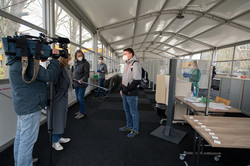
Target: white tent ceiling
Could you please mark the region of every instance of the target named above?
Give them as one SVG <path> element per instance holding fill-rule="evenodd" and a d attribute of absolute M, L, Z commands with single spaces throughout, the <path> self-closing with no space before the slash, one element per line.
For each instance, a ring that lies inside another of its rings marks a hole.
<path fill-rule="evenodd" d="M 191 54 L 206 50 L 211 50 L 217 47 L 221 47 L 226 45 L 243 42 L 250 42 L 250 0 L 59 0 L 63 3 L 69 4 L 82 19 L 88 18 L 91 25 L 95 30 L 111 47 L 119 55 L 123 54 L 122 50 L 127 47 L 132 47 L 138 55 L 142 51 L 149 52 L 153 55 L 158 55 L 164 57 L 173 55 L 178 56 Z M 181 12 L 184 18 L 177 20 L 176 15 Z"/>

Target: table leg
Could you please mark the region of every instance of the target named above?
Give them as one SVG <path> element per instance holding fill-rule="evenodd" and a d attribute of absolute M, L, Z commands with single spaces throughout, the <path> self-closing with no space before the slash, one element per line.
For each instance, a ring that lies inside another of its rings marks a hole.
<path fill-rule="evenodd" d="M 202 136 L 198 135 L 198 143 L 197 156 L 196 165 L 199 166 L 199 159 L 201 146 L 201 137 Z"/>
<path fill-rule="evenodd" d="M 193 165 L 195 165 L 196 154 L 196 150 L 197 138 L 197 131 L 194 132 L 194 137 L 193 150 Z"/>

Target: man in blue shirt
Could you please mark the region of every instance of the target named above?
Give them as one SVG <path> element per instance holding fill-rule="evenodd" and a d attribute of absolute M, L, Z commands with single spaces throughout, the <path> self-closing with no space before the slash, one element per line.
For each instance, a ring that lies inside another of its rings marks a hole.
<path fill-rule="evenodd" d="M 105 75 L 107 72 L 107 67 L 105 63 L 103 61 L 103 57 L 99 57 L 98 63 L 99 63 L 97 67 L 97 72 L 99 73 L 98 80 L 98 86 L 103 87 L 104 87 Z M 98 88 L 98 90 L 96 96 L 93 98 L 98 98 L 100 94 L 101 90 L 101 88 Z M 104 98 L 108 97 L 107 96 L 107 91 L 104 90 Z"/>

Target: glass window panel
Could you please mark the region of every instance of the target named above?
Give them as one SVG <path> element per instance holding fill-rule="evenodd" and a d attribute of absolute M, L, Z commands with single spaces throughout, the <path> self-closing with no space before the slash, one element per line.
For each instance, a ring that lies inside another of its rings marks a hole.
<path fill-rule="evenodd" d="M 198 54 L 194 54 L 192 57 L 192 59 L 200 60 L 201 54 L 200 53 Z"/>
<path fill-rule="evenodd" d="M 231 73 L 232 62 L 216 62 L 216 73 L 219 74 L 223 74 L 230 75 Z"/>
<path fill-rule="evenodd" d="M 72 44 L 69 44 L 68 47 L 68 51 L 70 55 L 71 53 L 72 60 L 75 60 L 75 52 L 80 49 L 80 48 Z"/>
<path fill-rule="evenodd" d="M 110 58 L 109 60 L 108 58 L 106 62 L 107 62 L 108 73 L 110 73 L 112 69 L 111 62 Z"/>
<path fill-rule="evenodd" d="M 43 4 L 43 0 L 3 0 L 1 1 L 0 2 L 0 6 L 1 10 L 2 10 L 15 16 L 33 24 L 38 26 L 42 28 L 44 27 L 43 20 L 43 11 L 44 7 Z"/>
<path fill-rule="evenodd" d="M 3 17 L 0 17 L 0 23 L 1 21 L 0 27 L 1 31 L 0 46 L 0 79 L 7 79 L 9 78 L 8 69 L 9 67 L 5 65 L 6 63 L 6 57 L 4 53 L 4 51 L 2 45 L 2 37 L 9 36 L 13 36 L 15 33 L 16 32 L 29 35 L 38 36 L 40 32 L 36 30 L 30 28 L 21 24 L 17 23 Z"/>
<path fill-rule="evenodd" d="M 201 60 L 212 60 L 212 51 L 208 51 L 210 52 L 203 52 L 201 58 Z"/>
<path fill-rule="evenodd" d="M 93 38 L 90 32 L 84 27 L 82 27 L 82 40 L 81 38 L 82 41 L 81 42 L 83 47 L 87 48 L 88 49 L 93 51 Z"/>
<path fill-rule="evenodd" d="M 108 53 L 108 56 L 111 57 L 111 51 L 109 49 Z"/>
<path fill-rule="evenodd" d="M 103 56 L 107 56 L 107 50 L 105 45 L 103 45 Z"/>
<path fill-rule="evenodd" d="M 232 47 L 229 48 L 221 49 L 217 51 L 217 55 L 216 56 L 215 61 L 223 61 L 232 60 L 233 56 L 233 52 L 234 48 Z"/>
<path fill-rule="evenodd" d="M 102 44 L 99 40 L 98 42 L 98 54 L 102 54 L 101 55 L 103 54 L 102 49 Z"/>
<path fill-rule="evenodd" d="M 93 70 L 93 61 L 94 53 L 88 50 L 84 49 L 82 49 L 83 52 L 85 56 L 85 59 L 89 62 L 90 66 L 90 70 Z"/>
<path fill-rule="evenodd" d="M 183 59 L 190 59 L 190 56 L 184 56 Z"/>
<path fill-rule="evenodd" d="M 249 79 L 250 75 L 250 60 L 247 60 L 243 61 L 234 61 L 233 71 L 233 75 L 237 76 L 239 77 L 245 73 L 246 73 L 246 74 Z"/>
<path fill-rule="evenodd" d="M 233 59 L 237 60 L 250 59 L 250 44 L 245 44 L 247 45 L 241 45 L 236 47 L 235 54 L 235 58 Z"/>
<path fill-rule="evenodd" d="M 79 43 L 79 37 L 80 31 L 79 20 L 72 17 L 67 13 L 59 6 L 56 3 L 55 8 L 55 19 L 56 31 L 55 29 L 56 35 L 63 37 L 69 38 L 71 42 Z"/>

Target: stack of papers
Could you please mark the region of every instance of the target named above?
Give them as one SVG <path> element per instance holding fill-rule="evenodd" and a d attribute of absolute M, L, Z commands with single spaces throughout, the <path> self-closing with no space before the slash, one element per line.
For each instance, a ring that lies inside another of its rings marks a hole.
<path fill-rule="evenodd" d="M 201 102 L 201 98 L 198 98 L 195 97 L 191 98 L 184 98 L 184 100 L 192 103 L 197 103 Z"/>
<path fill-rule="evenodd" d="M 203 103 L 193 103 L 193 105 L 195 105 L 197 107 L 203 107 L 207 106 Z"/>
<path fill-rule="evenodd" d="M 210 108 L 214 109 L 227 110 L 227 109 L 224 103 L 219 103 L 211 102 L 209 105 Z"/>

